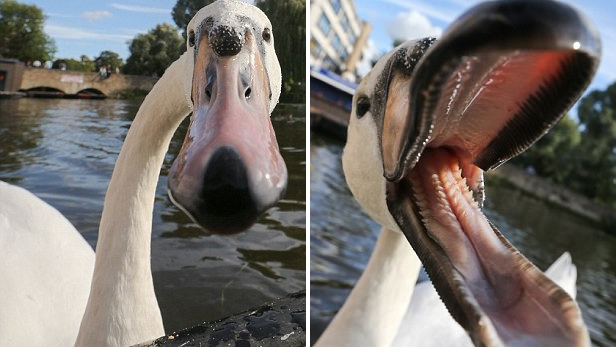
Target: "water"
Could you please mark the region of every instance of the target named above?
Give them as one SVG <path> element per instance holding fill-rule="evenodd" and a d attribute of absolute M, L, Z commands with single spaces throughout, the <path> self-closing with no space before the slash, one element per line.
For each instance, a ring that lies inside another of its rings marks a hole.
<path fill-rule="evenodd" d="M 258 306 L 268 301 L 305 288 L 306 217 L 305 169 L 305 108 L 291 108 L 285 111 L 279 107 L 272 118 L 281 150 L 289 171 L 288 189 L 284 198 L 270 210 L 247 232 L 232 236 L 214 236 L 205 234 L 169 201 L 166 192 L 166 174 L 183 140 L 186 124 L 176 133 L 165 160 L 158 184 L 154 212 L 152 239 L 152 267 L 156 291 L 167 332 L 220 318 Z M 0 100 L 0 179 L 26 188 L 61 211 L 84 236 L 91 245 L 95 245 L 104 196 L 116 158 L 128 129 L 141 101 L 103 100 L 20 99 L 16 100 Z"/>
<path fill-rule="evenodd" d="M 486 186 L 487 196 L 485 214 L 521 252 L 541 268 L 545 269 L 565 251 L 569 251 L 578 270 L 577 298 L 595 346 L 616 346 L 616 238 L 589 226 L 587 222 L 559 209 L 549 206 L 534 198 L 504 187 L 493 187 L 488 179 Z M 310 155 L 311 219 L 310 233 L 311 245 L 311 344 L 315 341 L 344 301 L 368 260 L 380 228 L 365 215 L 350 194 L 343 177 L 340 159 L 344 142 L 312 134 Z"/>

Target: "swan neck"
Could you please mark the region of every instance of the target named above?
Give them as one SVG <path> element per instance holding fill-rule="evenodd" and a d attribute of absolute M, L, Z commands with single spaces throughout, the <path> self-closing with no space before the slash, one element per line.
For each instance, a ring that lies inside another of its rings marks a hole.
<path fill-rule="evenodd" d="M 378 239 L 367 266 L 342 307 L 314 346 L 390 346 L 393 341 L 410 301 L 421 265 L 417 256 L 401 233 L 383 229 Z"/>
<path fill-rule="evenodd" d="M 173 134 L 182 120 L 190 110 L 184 94 L 184 55 L 172 64 L 144 100 L 129 130 L 115 166 L 105 199 L 96 249 L 96 258 L 91 290 L 76 346 L 127 346 L 156 338 L 164 334 L 161 315 L 154 291 L 150 264 L 152 217 L 156 188 L 161 167 Z"/>

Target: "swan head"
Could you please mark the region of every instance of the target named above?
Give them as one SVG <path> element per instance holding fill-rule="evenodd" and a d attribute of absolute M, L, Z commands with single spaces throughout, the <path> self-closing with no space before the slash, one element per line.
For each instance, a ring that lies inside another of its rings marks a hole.
<path fill-rule="evenodd" d="M 438 292 L 451 314 L 467 331 L 476 346 L 527 345 L 582 346 L 589 342 L 588 333 L 576 303 L 515 249 L 483 214 L 483 171 L 495 168 L 505 161 L 525 150 L 553 126 L 583 93 L 594 75 L 600 59 L 601 45 L 597 31 L 582 13 L 564 4 L 551 1 L 519 0 L 483 3 L 471 9 L 455 21 L 438 41 L 430 38 L 404 43 L 382 58 L 359 85 L 354 96 L 347 141 L 343 154 L 343 166 L 347 182 L 354 196 L 374 219 L 388 229 L 402 232 L 422 261 Z"/>
<path fill-rule="evenodd" d="M 185 87 L 187 99 L 193 111 L 185 141 L 169 173 L 169 190 L 172 201 L 182 209 L 195 221 L 206 230 L 213 233 L 232 233 L 244 230 L 251 226 L 264 211 L 276 203 L 285 191 L 287 182 L 287 169 L 280 153 L 270 118 L 271 113 L 278 102 L 281 89 L 281 71 L 274 49 L 274 38 L 271 24 L 265 14 L 257 8 L 244 2 L 235 0 L 219 0 L 201 9 L 188 24 Z"/>

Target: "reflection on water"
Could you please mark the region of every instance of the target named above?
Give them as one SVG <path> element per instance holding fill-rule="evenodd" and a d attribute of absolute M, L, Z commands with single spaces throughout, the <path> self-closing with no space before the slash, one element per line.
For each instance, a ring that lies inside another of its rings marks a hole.
<path fill-rule="evenodd" d="M 595 346 L 616 346 L 616 238 L 589 226 L 584 221 L 561 210 L 555 209 L 536 199 L 505 187 L 493 187 L 488 179 L 486 184 L 487 198 L 485 206 L 485 214 L 521 252 L 542 269 L 546 268 L 565 251 L 569 251 L 578 270 L 577 298 Z M 312 134 L 310 155 L 311 219 L 310 233 L 311 243 L 311 341 L 313 344 L 346 298 L 368 260 L 380 228 L 365 215 L 350 194 L 343 177 L 340 159 L 343 143 L 339 141 Z"/>
<path fill-rule="evenodd" d="M 168 332 L 219 318 L 260 305 L 267 301 L 305 288 L 305 108 L 278 108 L 272 118 L 281 150 L 289 171 L 288 189 L 282 201 L 268 212 L 247 232 L 232 236 L 214 236 L 205 234 L 182 213 L 170 203 L 166 194 L 166 173 L 181 145 L 185 132 L 180 130 L 175 135 L 161 172 L 155 202 L 152 238 L 152 266 L 156 291 L 166 328 Z M 105 191 L 123 140 L 141 102 L 135 101 L 107 100 L 61 100 L 22 99 L 18 100 L 0 100 L 0 179 L 26 188 L 58 209 L 80 230 L 91 245 L 95 244 Z"/>

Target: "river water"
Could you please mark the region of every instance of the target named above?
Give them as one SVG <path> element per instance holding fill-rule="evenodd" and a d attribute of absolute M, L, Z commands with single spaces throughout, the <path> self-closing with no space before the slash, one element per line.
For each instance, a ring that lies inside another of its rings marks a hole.
<path fill-rule="evenodd" d="M 279 107 L 272 118 L 281 150 L 289 172 L 288 188 L 285 197 L 271 209 L 247 232 L 231 236 L 214 236 L 204 233 L 170 202 L 166 193 L 166 174 L 184 138 L 186 124 L 176 133 L 160 175 L 155 203 L 152 236 L 152 267 L 156 292 L 167 332 L 220 318 L 258 306 L 268 301 L 305 288 L 306 248 L 306 194 L 305 107 Z M 104 196 L 116 158 L 141 101 L 104 100 L 18 99 L 0 101 L 0 179 L 26 188 L 62 212 L 84 236 L 91 245 L 95 245 Z"/>
<path fill-rule="evenodd" d="M 541 269 L 545 269 L 565 251 L 569 251 L 578 271 L 577 298 L 595 346 L 616 346 L 616 238 L 592 227 L 586 222 L 567 212 L 549 206 L 534 198 L 504 187 L 492 187 L 487 179 L 485 214 L 514 245 Z M 310 194 L 311 300 L 311 343 L 314 343 L 343 302 L 360 275 L 369 258 L 380 227 L 366 216 L 350 194 L 342 175 L 341 158 L 343 142 L 312 133 L 310 140 Z M 419 280 L 426 279 L 424 274 Z"/>

